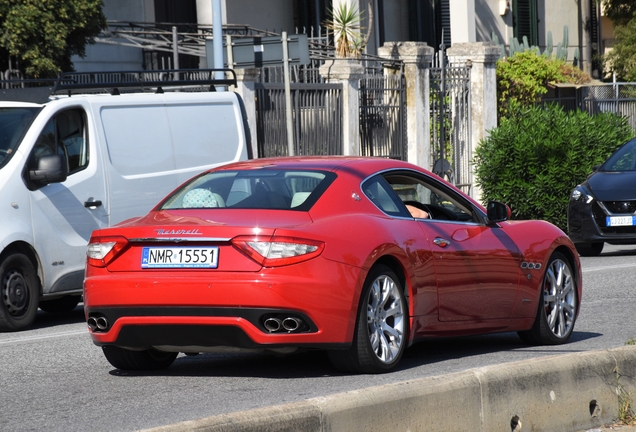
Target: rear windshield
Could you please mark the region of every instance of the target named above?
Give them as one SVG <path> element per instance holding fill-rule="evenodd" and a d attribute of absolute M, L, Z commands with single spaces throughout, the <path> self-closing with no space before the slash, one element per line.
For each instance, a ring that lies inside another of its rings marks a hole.
<path fill-rule="evenodd" d="M 6 164 L 13 155 L 33 120 L 39 112 L 41 108 L 23 107 L 18 108 L 0 108 L 0 167 Z"/>
<path fill-rule="evenodd" d="M 636 170 L 636 139 L 633 139 L 622 146 L 603 164 L 601 170 L 604 171 L 632 171 Z"/>
<path fill-rule="evenodd" d="M 268 169 L 252 170 L 218 171 L 206 173 L 197 177 L 167 198 L 160 206 L 159 210 L 199 208 L 269 209 L 308 210 L 317 200 L 337 176 L 332 172 L 315 171 Z"/>

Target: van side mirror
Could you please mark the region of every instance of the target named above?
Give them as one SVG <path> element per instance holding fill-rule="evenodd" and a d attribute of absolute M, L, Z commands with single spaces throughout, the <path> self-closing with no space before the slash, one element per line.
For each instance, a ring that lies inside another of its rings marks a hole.
<path fill-rule="evenodd" d="M 490 201 L 487 205 L 487 217 L 489 223 L 493 223 L 502 222 L 508 220 L 511 216 L 511 209 L 507 205 L 500 202 L 494 201 Z"/>
<path fill-rule="evenodd" d="M 29 180 L 40 185 L 44 185 L 52 183 L 62 182 L 66 180 L 68 169 L 66 159 L 64 155 L 56 154 L 51 155 L 45 155 L 40 157 L 37 161 L 37 168 L 29 171 Z"/>

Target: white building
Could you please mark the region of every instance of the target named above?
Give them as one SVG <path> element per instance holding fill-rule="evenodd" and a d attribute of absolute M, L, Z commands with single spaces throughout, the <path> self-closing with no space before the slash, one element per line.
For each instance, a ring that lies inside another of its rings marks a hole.
<path fill-rule="evenodd" d="M 530 45 L 538 45 L 543 51 L 548 43 L 548 32 L 552 33 L 554 50 L 563 39 L 564 27 L 568 28 L 569 59 L 573 60 L 575 48 L 579 51 L 583 70 L 592 72 L 592 56 L 601 49 L 600 19 L 595 0 L 570 1 L 566 0 L 220 0 L 223 24 L 245 25 L 255 29 L 279 32 L 317 34 L 333 5 L 347 1 L 363 13 L 363 33 L 368 36 L 367 54 L 376 54 L 378 47 L 389 41 L 423 41 L 437 49 L 443 41 L 446 48 L 455 42 L 490 41 L 494 33 L 501 44 L 508 46 L 511 37 L 527 37 Z M 172 24 L 196 24 L 210 28 L 212 23 L 213 0 L 104 0 L 104 11 L 107 19 L 117 21 L 119 25 L 126 23 L 153 25 L 164 23 L 163 28 L 168 32 Z M 170 53 L 153 53 L 151 48 L 135 48 L 100 43 L 87 47 L 87 55 L 84 59 L 76 58 L 74 63 L 77 71 L 153 68 L 172 66 Z M 206 62 L 181 56 L 180 67 L 195 67 Z M 182 26 L 178 31 L 191 31 Z"/>

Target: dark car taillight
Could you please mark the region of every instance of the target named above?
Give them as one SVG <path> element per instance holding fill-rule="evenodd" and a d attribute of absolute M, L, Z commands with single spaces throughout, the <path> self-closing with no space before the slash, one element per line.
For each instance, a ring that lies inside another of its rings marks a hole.
<path fill-rule="evenodd" d="M 298 263 L 304 261 L 311 259 L 321 254 L 324 248 L 324 242 L 292 237 L 283 237 L 241 236 L 232 240 L 232 244 L 255 261 L 266 267 L 275 267 Z"/>
<path fill-rule="evenodd" d="M 110 237 L 91 237 L 87 250 L 87 264 L 98 267 L 105 267 L 111 262 L 130 244 L 126 238 L 118 236 L 112 236 Z"/>

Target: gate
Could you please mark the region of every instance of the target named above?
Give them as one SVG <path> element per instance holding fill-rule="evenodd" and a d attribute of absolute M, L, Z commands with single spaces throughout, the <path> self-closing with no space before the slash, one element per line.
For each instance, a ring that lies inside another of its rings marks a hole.
<path fill-rule="evenodd" d="M 342 113 L 342 84 L 314 83 L 290 83 L 291 93 L 295 155 L 343 155 L 342 134 Z M 285 97 L 284 84 L 280 83 L 260 83 L 255 86 L 256 93 L 257 115 L 258 157 L 286 156 L 289 154 L 287 137 Z"/>
<path fill-rule="evenodd" d="M 394 73 L 383 74 L 382 72 L 370 73 L 361 79 L 359 87 L 360 103 L 360 124 L 361 154 L 365 156 L 376 156 L 402 160 L 407 160 L 406 113 L 406 83 L 401 68 Z"/>
<path fill-rule="evenodd" d="M 434 62 L 430 70 L 430 114 L 431 136 L 431 161 L 433 161 L 432 171 L 470 195 L 472 191 L 472 175 L 470 166 L 472 158 L 471 142 L 470 81 L 470 67 L 448 64 L 443 49 L 434 58 Z"/>

